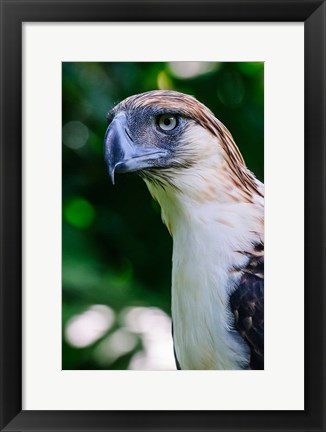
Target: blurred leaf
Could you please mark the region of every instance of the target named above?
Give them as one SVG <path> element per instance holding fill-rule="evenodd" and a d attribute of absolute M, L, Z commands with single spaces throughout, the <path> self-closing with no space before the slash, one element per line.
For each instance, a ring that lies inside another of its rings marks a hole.
<path fill-rule="evenodd" d="M 78 228 L 85 228 L 90 226 L 93 222 L 95 218 L 95 211 L 93 207 L 89 202 L 84 199 L 80 198 L 74 198 L 65 205 L 64 210 L 64 215 L 67 221 L 72 225 Z"/>

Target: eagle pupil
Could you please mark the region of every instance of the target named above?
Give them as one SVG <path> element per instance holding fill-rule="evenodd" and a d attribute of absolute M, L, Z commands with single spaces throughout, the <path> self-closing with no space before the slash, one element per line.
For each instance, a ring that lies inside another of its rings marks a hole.
<path fill-rule="evenodd" d="M 172 131 L 177 125 L 177 120 L 175 116 L 171 114 L 166 114 L 159 116 L 157 120 L 158 126 L 164 131 Z"/>

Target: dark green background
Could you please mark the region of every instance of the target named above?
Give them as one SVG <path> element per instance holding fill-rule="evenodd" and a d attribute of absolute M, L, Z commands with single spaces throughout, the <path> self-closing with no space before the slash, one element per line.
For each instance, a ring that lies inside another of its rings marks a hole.
<path fill-rule="evenodd" d="M 63 141 L 63 218 L 62 222 L 63 248 L 62 254 L 63 270 L 63 289 L 62 304 L 63 338 L 62 364 L 64 369 L 126 369 L 133 355 L 142 348 L 142 336 L 137 334 L 137 343 L 132 351 L 117 357 L 114 361 L 98 355 L 97 346 L 122 325 L 118 314 L 127 306 L 155 306 L 170 314 L 170 284 L 172 240 L 162 223 L 158 206 L 152 199 L 141 179 L 134 174 L 116 176 L 116 186 L 110 184 L 103 158 L 103 139 L 107 125 L 106 114 L 112 106 L 130 95 L 160 88 L 169 88 L 193 95 L 211 109 L 215 114 L 230 130 L 249 168 L 263 181 L 264 81 L 264 63 L 232 63 L 213 63 L 210 70 L 189 78 L 182 78 L 173 71 L 168 63 L 62 63 Z M 116 317 L 112 327 L 89 346 L 82 348 L 71 346 L 66 335 L 67 323 L 93 305 L 107 305 L 115 311 Z"/>

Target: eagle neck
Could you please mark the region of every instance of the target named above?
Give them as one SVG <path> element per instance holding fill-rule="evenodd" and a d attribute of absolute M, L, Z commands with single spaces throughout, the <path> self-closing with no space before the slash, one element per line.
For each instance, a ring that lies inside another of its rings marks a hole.
<path fill-rule="evenodd" d="M 206 190 L 207 196 L 203 196 L 198 188 L 193 188 L 188 194 L 182 193 L 173 188 L 148 187 L 161 206 L 163 219 L 173 238 L 172 277 L 172 314 L 174 329 L 174 339 L 176 354 L 182 369 L 238 369 L 246 366 L 248 357 L 247 348 L 241 339 L 231 332 L 232 319 L 229 309 L 229 297 L 241 275 L 236 269 L 245 267 L 248 259 L 241 251 L 251 250 L 252 244 L 259 241 L 263 214 L 262 207 L 256 199 L 248 200 L 234 199 Z"/>

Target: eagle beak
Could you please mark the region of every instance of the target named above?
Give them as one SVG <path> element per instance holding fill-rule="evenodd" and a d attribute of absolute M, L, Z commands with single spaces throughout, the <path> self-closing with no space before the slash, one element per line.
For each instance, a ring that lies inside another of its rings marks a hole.
<path fill-rule="evenodd" d="M 167 154 L 165 152 L 152 147 L 148 148 L 139 146 L 135 144 L 128 129 L 127 123 L 127 119 L 124 113 L 119 113 L 114 119 L 108 128 L 105 135 L 104 144 L 105 160 L 108 168 L 108 172 L 113 185 L 115 172 L 123 173 L 136 171 L 154 166 L 154 161 Z"/>

